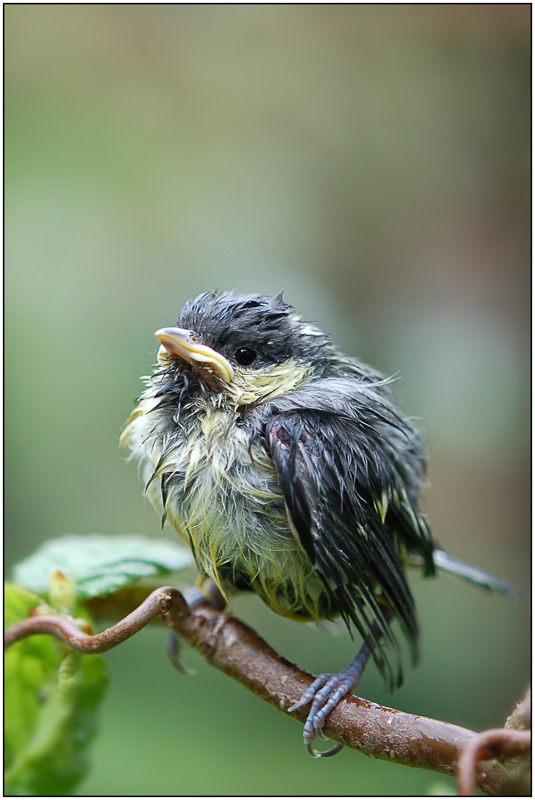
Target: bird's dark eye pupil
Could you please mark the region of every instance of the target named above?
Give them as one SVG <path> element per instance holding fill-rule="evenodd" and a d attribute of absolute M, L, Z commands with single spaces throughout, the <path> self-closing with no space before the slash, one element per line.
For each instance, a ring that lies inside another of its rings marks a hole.
<path fill-rule="evenodd" d="M 247 347 L 241 347 L 236 351 L 235 356 L 237 363 L 242 366 L 246 367 L 251 365 L 255 361 L 257 354 L 255 350 L 251 348 Z"/>

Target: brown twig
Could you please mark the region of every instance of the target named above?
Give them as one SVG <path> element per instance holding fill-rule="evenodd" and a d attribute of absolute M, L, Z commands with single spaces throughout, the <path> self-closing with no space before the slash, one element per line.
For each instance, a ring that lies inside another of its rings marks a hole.
<path fill-rule="evenodd" d="M 454 775 L 458 754 L 469 739 L 476 735 L 471 731 L 448 723 L 409 714 L 375 704 L 355 696 L 348 696 L 329 716 L 323 730 L 328 737 L 351 748 L 357 749 L 371 757 Z M 198 650 L 207 662 L 239 681 L 251 691 L 284 713 L 298 700 L 314 678 L 278 654 L 251 629 L 238 620 L 203 606 L 196 613 L 181 618 L 177 623 L 168 616 L 168 624 Z M 306 719 L 307 709 L 301 708 L 288 715 L 302 722 Z"/>
<path fill-rule="evenodd" d="M 238 620 L 204 604 L 192 613 L 180 592 L 172 587 L 164 587 L 153 592 L 142 604 L 119 623 L 94 636 L 89 636 L 78 629 L 71 617 L 37 616 L 17 623 L 6 631 L 6 646 L 27 636 L 49 633 L 82 653 L 102 653 L 125 641 L 161 614 L 167 625 L 179 634 L 198 650 L 208 663 L 239 681 L 252 692 L 284 713 L 298 700 L 314 678 L 278 654 L 251 629 Z M 480 738 L 473 732 L 449 723 L 410 714 L 378 705 L 355 696 L 347 696 L 330 714 L 323 730 L 329 738 L 374 758 L 451 775 L 455 774 L 460 753 Z M 497 794 L 504 781 L 505 767 L 494 760 L 478 778 L 478 786 L 488 793 Z M 289 715 L 303 723 L 308 710 L 300 708 Z"/>
<path fill-rule="evenodd" d="M 151 593 L 142 604 L 117 624 L 96 635 L 91 636 L 79 629 L 72 618 L 64 616 L 37 615 L 21 621 L 13 625 L 5 632 L 4 642 L 5 648 L 21 639 L 38 634 L 49 634 L 80 652 L 86 654 L 103 653 L 115 647 L 137 633 L 159 615 L 167 613 L 173 606 L 175 618 L 180 615 L 177 609 L 183 608 L 183 613 L 187 613 L 187 607 L 179 591 L 171 587 L 163 587 Z"/>
<path fill-rule="evenodd" d="M 504 729 L 491 729 L 478 734 L 465 745 L 459 758 L 457 773 L 459 796 L 470 796 L 474 794 L 477 774 L 477 763 L 482 760 L 503 757 L 512 757 L 529 752 L 531 748 L 531 732 L 526 730 Z"/>

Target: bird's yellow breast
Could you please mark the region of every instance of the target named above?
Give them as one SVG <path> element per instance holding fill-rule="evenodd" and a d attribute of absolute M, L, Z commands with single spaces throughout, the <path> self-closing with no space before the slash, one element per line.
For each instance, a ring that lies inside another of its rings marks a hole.
<path fill-rule="evenodd" d="M 156 477 L 166 483 L 164 515 L 185 541 L 190 543 L 201 572 L 213 580 L 225 595 L 234 584 L 249 584 L 273 610 L 282 615 L 302 619 L 318 619 L 330 615 L 325 590 L 309 559 L 291 531 L 275 467 L 261 442 L 249 440 L 236 414 L 228 409 L 207 406 L 192 418 L 186 434 L 156 438 L 150 433 L 155 429 L 150 402 L 146 413 L 140 412 L 130 420 L 123 436 L 137 458 L 141 460 L 150 498 L 155 505 L 161 503 Z"/>

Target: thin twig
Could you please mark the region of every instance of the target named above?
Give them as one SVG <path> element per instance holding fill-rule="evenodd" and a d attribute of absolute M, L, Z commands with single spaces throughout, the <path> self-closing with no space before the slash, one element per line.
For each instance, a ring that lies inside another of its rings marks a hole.
<path fill-rule="evenodd" d="M 86 654 L 103 653 L 115 647 L 137 633 L 159 615 L 167 613 L 173 605 L 175 617 L 180 617 L 178 609 L 183 608 L 183 613 L 187 613 L 187 607 L 179 591 L 171 587 L 163 587 L 152 592 L 142 604 L 122 620 L 99 634 L 91 636 L 79 629 L 72 618 L 64 616 L 37 615 L 16 623 L 5 631 L 4 643 L 6 647 L 21 639 L 38 634 L 49 634 L 80 652 Z"/>
<path fill-rule="evenodd" d="M 459 758 L 457 772 L 458 787 L 460 796 L 470 796 L 474 795 L 477 773 L 477 763 L 484 759 L 500 757 L 511 757 L 523 754 L 530 751 L 531 745 L 531 732 L 526 730 L 500 729 L 491 729 L 478 734 L 465 745 Z"/>

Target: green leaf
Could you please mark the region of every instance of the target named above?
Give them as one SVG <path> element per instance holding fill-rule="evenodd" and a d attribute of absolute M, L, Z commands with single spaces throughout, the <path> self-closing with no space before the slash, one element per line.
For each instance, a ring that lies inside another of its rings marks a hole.
<path fill-rule="evenodd" d="M 33 609 L 44 603 L 44 599 L 36 594 L 21 587 L 7 583 L 4 588 L 4 622 L 6 627 L 28 617 Z"/>
<path fill-rule="evenodd" d="M 12 646 L 6 651 L 4 671 L 6 691 L 5 696 L 5 737 L 7 766 L 15 754 L 21 752 L 27 744 L 36 723 L 41 699 L 45 696 L 58 668 L 61 655 L 56 643 L 50 636 L 35 636 L 24 640 Z M 32 609 L 43 603 L 43 599 L 19 587 L 7 584 L 5 588 L 4 610 L 6 627 L 26 618 Z"/>
<path fill-rule="evenodd" d="M 87 772 L 87 748 L 96 730 L 96 712 L 107 682 L 106 664 L 100 656 L 85 656 L 69 650 L 50 636 L 37 634 L 17 642 L 7 649 L 5 657 L 5 737 L 6 795 L 68 795 Z M 43 603 L 41 598 L 18 586 L 7 585 L 5 593 L 5 614 L 6 626 L 25 618 L 30 610 Z"/>
<path fill-rule="evenodd" d="M 162 576 L 185 568 L 193 563 L 193 558 L 189 550 L 177 543 L 164 539 L 154 539 L 138 535 L 111 536 L 96 534 L 84 536 L 68 535 L 45 542 L 36 552 L 14 568 L 15 582 L 36 592 L 47 594 L 50 575 L 58 569 L 74 582 L 78 599 L 85 599 L 110 594 L 145 577 Z"/>

